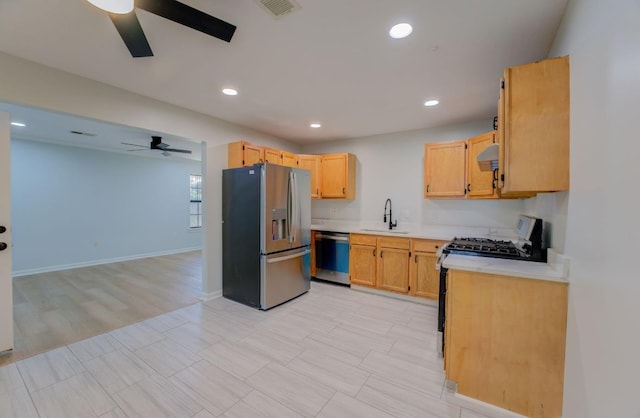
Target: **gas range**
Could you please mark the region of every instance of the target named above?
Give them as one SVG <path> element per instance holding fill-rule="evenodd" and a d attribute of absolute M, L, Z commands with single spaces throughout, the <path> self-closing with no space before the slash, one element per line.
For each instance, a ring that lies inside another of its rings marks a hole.
<path fill-rule="evenodd" d="M 542 220 L 540 219 L 521 216 L 516 231 L 518 234 L 518 242 L 506 240 L 495 240 L 484 238 L 455 238 L 443 248 L 443 254 L 454 254 L 470 256 L 477 256 L 498 258 L 518 260 L 540 262 L 546 262 L 546 252 L 542 245 Z"/>
<path fill-rule="evenodd" d="M 526 253 L 520 249 L 511 241 L 504 241 L 481 238 L 454 238 L 442 251 L 446 254 L 453 254 L 502 258 L 519 258 L 526 257 Z"/>

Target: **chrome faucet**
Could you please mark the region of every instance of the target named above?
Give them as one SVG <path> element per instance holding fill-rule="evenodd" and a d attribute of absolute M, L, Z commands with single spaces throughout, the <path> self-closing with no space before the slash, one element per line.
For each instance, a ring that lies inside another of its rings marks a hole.
<path fill-rule="evenodd" d="M 397 219 L 395 223 L 394 223 L 392 219 L 392 206 L 391 199 L 388 198 L 385 203 L 384 213 L 383 222 L 387 223 L 387 203 L 389 207 L 389 214 L 388 212 L 389 218 L 389 230 L 391 230 L 395 227 L 397 227 Z"/>

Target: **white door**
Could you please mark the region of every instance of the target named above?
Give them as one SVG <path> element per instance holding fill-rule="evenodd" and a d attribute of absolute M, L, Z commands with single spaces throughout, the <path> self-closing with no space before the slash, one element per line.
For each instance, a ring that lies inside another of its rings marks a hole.
<path fill-rule="evenodd" d="M 0 354 L 13 349 L 13 317 L 11 249 L 10 206 L 10 118 L 8 113 L 4 112 L 0 112 Z"/>

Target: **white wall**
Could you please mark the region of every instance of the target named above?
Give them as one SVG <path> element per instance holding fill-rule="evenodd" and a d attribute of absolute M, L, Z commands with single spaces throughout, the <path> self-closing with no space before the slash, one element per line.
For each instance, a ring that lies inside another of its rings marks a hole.
<path fill-rule="evenodd" d="M 37 64 L 0 52 L 0 101 L 21 104 L 118 124 L 141 128 L 182 137 L 199 142 L 203 141 L 213 146 L 239 140 L 243 140 L 295 152 L 301 151 L 301 147 L 286 141 L 195 112 L 142 96 L 104 84 Z M 203 286 L 207 293 L 220 289 L 221 278 L 214 276 L 222 262 L 221 248 L 205 246 L 203 257 L 204 268 L 207 272 L 203 278 Z M 205 234 L 212 240 L 218 239 L 222 232 L 220 222 L 210 222 L 205 229 Z M 221 200 L 219 195 L 210 196 L 205 190 L 203 198 L 213 202 Z M 222 166 L 206 167 L 211 172 L 226 167 Z M 207 264 L 211 264 L 213 268 L 207 268 Z"/>
<path fill-rule="evenodd" d="M 408 223 L 477 226 L 513 227 L 518 215 L 524 212 L 524 200 L 500 200 L 424 199 L 423 185 L 424 143 L 464 139 L 492 130 L 492 120 L 488 120 L 433 129 L 428 129 L 317 144 L 305 145 L 304 153 L 318 154 L 336 152 L 350 152 L 357 156 L 356 185 L 356 199 L 352 201 L 338 200 L 313 200 L 312 205 L 312 216 L 316 218 L 382 221 L 385 202 L 387 198 L 392 198 L 394 219 L 397 217 L 399 227 Z"/>
<path fill-rule="evenodd" d="M 176 158 L 148 158 L 12 138 L 11 144 L 11 200 L 13 224 L 13 275 L 19 275 L 101 263 L 118 259 L 125 259 L 197 249 L 201 247 L 201 231 L 189 229 L 189 175 L 201 173 L 201 162 Z"/>
<path fill-rule="evenodd" d="M 564 403 L 564 418 L 640 417 L 638 393 L 640 386 L 640 302 L 640 277 L 638 270 L 639 205 L 637 196 L 640 148 L 638 137 L 638 120 L 640 106 L 640 0 L 570 0 L 563 22 L 550 55 L 570 54 L 571 78 L 571 189 L 568 195 L 567 227 L 565 253 L 571 257 Z"/>

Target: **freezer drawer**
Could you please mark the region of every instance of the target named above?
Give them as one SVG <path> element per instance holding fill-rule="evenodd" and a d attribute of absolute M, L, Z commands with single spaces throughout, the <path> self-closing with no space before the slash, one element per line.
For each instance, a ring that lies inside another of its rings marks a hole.
<path fill-rule="evenodd" d="M 310 289 L 310 268 L 311 264 L 310 247 L 304 247 L 293 250 L 269 255 L 261 256 L 261 309 L 265 310 L 278 305 L 296 297 L 306 292 Z"/>

